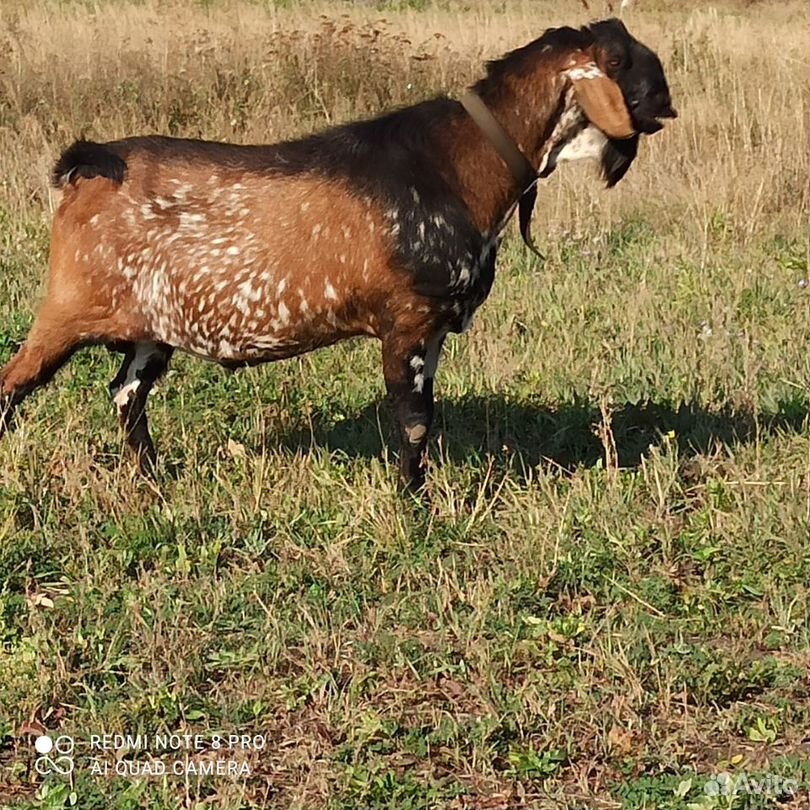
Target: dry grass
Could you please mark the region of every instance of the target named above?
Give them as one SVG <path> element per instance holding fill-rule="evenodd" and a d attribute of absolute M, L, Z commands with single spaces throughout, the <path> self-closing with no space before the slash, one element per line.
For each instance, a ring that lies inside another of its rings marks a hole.
<path fill-rule="evenodd" d="M 516 806 L 767 807 L 767 803 L 712 804 L 701 788 L 708 773 L 723 769 L 806 775 L 808 604 L 808 359 L 807 219 L 810 211 L 808 21 L 801 4 L 636 2 L 627 25 L 663 55 L 681 119 L 647 142 L 629 177 L 612 193 L 599 189 L 589 169 L 560 172 L 542 188 L 535 228 L 549 258 L 542 268 L 514 240 L 506 244 L 495 289 L 471 333 L 451 342 L 439 373 L 439 438 L 432 448 L 431 511 L 396 498 L 391 469 L 377 457 L 387 432 L 376 348 L 366 342 L 226 378 L 216 368 L 180 358 L 150 410 L 165 464 L 160 495 L 130 474 L 103 390 L 114 369 L 104 352 L 83 354 L 23 412 L 19 430 L 0 443 L 0 801 L 16 796 L 24 807 L 80 807 L 479 808 Z M 103 139 L 149 131 L 248 142 L 270 141 L 464 86 L 479 73 L 481 60 L 527 41 L 547 26 L 587 20 L 579 2 L 338 4 L 4 1 L 0 18 L 0 361 L 24 337 L 44 271 L 49 213 L 48 172 L 57 152 L 77 135 Z M 36 718 L 77 737 L 84 757 L 88 733 L 177 730 L 262 732 L 271 740 L 249 780 L 95 780 L 81 773 L 72 788 L 53 778 L 43 788 L 19 726 Z"/>

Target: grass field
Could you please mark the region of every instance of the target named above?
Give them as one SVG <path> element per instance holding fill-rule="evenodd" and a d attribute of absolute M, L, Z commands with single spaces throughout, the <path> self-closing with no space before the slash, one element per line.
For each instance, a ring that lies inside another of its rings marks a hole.
<path fill-rule="evenodd" d="M 377 344 L 359 341 L 236 375 L 182 356 L 153 395 L 149 415 L 162 457 L 159 492 L 133 473 L 105 392 L 118 361 L 102 350 L 84 352 L 22 409 L 17 430 L 0 441 L 0 805 L 24 808 L 265 808 L 300 810 L 554 807 L 701 810 L 810 806 L 810 481 L 808 252 L 810 101 L 806 3 L 636 1 L 625 22 L 662 55 L 681 117 L 645 144 L 627 180 L 606 193 L 588 168 L 561 170 L 541 188 L 534 231 L 547 260 L 535 260 L 511 234 L 501 254 L 495 288 L 468 334 L 450 339 L 438 376 L 437 432 L 431 445 L 430 506 L 398 497 Z M 273 141 L 440 92 L 457 92 L 479 73 L 482 60 L 530 40 L 548 26 L 605 16 L 605 4 L 542 0 L 390 3 L 75 2 L 4 0 L 0 8 L 0 363 L 24 340 L 41 288 L 48 248 L 50 165 L 70 139 L 154 132 L 252 142 Z M 264 734 L 264 749 L 231 752 L 251 768 L 250 778 L 103 778 L 88 773 L 90 734 Z M 32 729 L 74 736 L 79 766 L 72 779 L 35 773 Z M 749 786 L 733 797 L 711 789 L 723 771 Z"/>

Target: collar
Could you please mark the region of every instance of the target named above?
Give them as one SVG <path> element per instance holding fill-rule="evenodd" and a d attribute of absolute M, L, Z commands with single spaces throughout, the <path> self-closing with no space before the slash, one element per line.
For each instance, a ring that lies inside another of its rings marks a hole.
<path fill-rule="evenodd" d="M 509 169 L 520 190 L 519 206 L 519 222 L 521 237 L 529 249 L 541 258 L 543 257 L 536 247 L 531 234 L 531 219 L 537 194 L 536 186 L 538 178 L 538 173 L 516 143 L 477 94 L 470 89 L 460 98 L 460 102 L 470 117 L 482 132 Z"/>

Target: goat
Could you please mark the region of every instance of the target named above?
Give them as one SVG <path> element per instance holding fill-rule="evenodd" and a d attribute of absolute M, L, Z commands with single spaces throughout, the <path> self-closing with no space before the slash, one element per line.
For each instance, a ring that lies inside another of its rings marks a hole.
<path fill-rule="evenodd" d="M 446 334 L 464 331 L 493 285 L 496 253 L 502 231 L 525 187 L 511 174 L 499 145 L 457 100 L 440 97 L 367 120 L 349 123 L 297 140 L 271 145 L 249 146 L 162 137 L 134 137 L 102 144 L 77 141 L 60 156 L 52 176 L 61 198 L 53 221 L 47 293 L 23 346 L 0 372 L 0 435 L 23 398 L 43 384 L 81 347 L 102 344 L 125 358 L 109 389 L 128 443 L 145 470 L 153 470 L 156 456 L 147 425 L 146 398 L 176 349 L 234 368 L 287 358 L 354 336 L 373 336 L 381 340 L 383 372 L 401 442 L 400 469 L 405 485 L 420 487 L 424 479 L 424 453 L 433 414 L 434 377 Z M 472 91 L 536 176 L 547 176 L 560 161 L 588 157 L 600 159 L 603 178 L 610 187 L 623 177 L 636 155 L 639 136 L 661 130 L 660 118 L 676 117 L 661 63 L 654 53 L 631 36 L 620 20 L 610 19 L 583 27 L 550 29 L 534 41 L 491 63 Z"/>

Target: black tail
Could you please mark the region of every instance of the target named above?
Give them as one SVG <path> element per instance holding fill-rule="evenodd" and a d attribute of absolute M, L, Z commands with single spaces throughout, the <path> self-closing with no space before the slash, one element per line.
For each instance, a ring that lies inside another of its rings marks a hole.
<path fill-rule="evenodd" d="M 80 178 L 105 177 L 119 184 L 123 182 L 127 166 L 124 160 L 105 145 L 86 141 L 76 141 L 68 149 L 64 151 L 54 167 L 52 175 L 52 182 L 55 187 L 59 188 Z"/>

